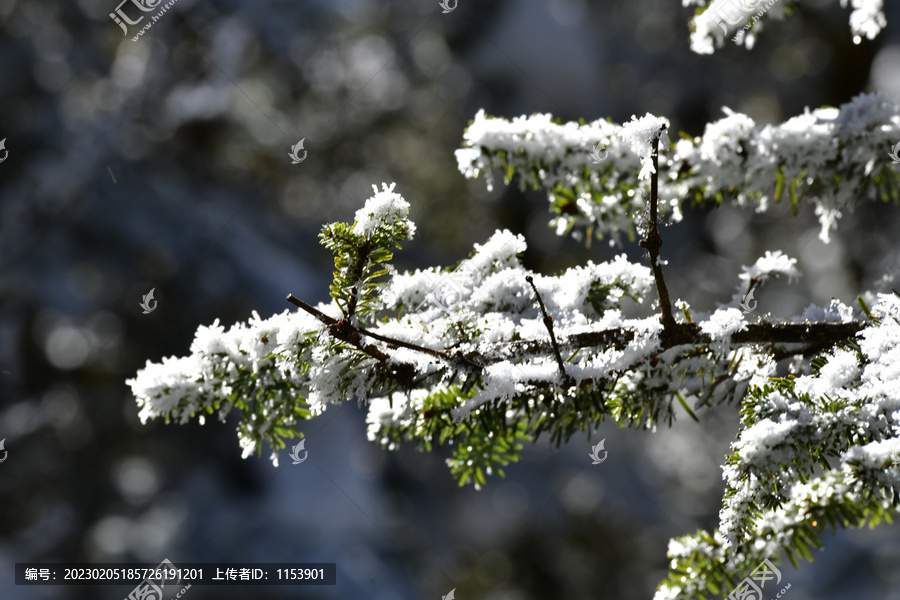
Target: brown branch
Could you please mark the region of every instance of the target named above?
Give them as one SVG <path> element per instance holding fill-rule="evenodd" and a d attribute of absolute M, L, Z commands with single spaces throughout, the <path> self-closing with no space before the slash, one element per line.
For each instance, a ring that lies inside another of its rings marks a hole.
<path fill-rule="evenodd" d="M 785 356 L 807 353 L 809 349 L 824 350 L 852 337 L 867 324 L 859 322 L 845 323 L 775 324 L 760 323 L 747 325 L 747 329 L 732 334 L 731 341 L 738 344 L 797 344 L 803 347 L 786 352 Z M 634 332 L 618 328 L 573 334 L 562 340 L 560 346 L 573 349 L 592 348 L 606 349 L 614 347 L 622 349 L 634 340 Z M 552 351 L 545 342 L 535 341 L 508 342 L 502 346 L 503 353 L 472 353 L 469 357 L 485 365 L 525 355 L 538 355 Z M 678 345 L 689 345 L 708 344 L 714 340 L 702 333 L 698 324 L 676 323 L 661 344 L 662 351 Z"/>
<path fill-rule="evenodd" d="M 552 328 L 552 319 L 539 299 L 551 339 L 550 344 L 538 340 L 511 342 L 496 345 L 496 352 L 473 351 L 466 354 L 459 351 L 453 353 L 437 351 L 387 337 L 352 325 L 347 318 L 336 320 L 292 295 L 288 295 L 287 300 L 314 316 L 329 327 L 329 333 L 338 339 L 352 345 L 381 362 L 385 362 L 390 356 L 372 345 L 362 345 L 361 333 L 385 343 L 415 350 L 443 360 L 452 368 L 479 373 L 485 366 L 525 355 L 539 355 L 553 352 L 564 376 L 574 386 L 574 380 L 564 371 L 560 348 L 623 348 L 634 339 L 634 332 L 620 329 L 587 332 L 570 335 L 559 343 Z M 780 359 L 799 354 L 806 356 L 822 351 L 853 337 L 867 325 L 860 322 L 845 323 L 801 323 L 779 324 L 763 323 L 749 324 L 746 329 L 731 334 L 731 342 L 737 344 L 783 344 L 800 345 L 797 349 L 773 349 L 773 357 Z M 674 323 L 661 341 L 661 351 L 680 345 L 708 344 L 714 340 L 702 332 L 697 324 Z M 401 383 L 412 383 L 415 367 L 408 363 L 396 363 L 394 374 Z M 590 378 L 581 382 L 590 385 Z M 537 385 L 545 382 L 532 382 Z"/>
<path fill-rule="evenodd" d="M 543 322 L 549 333 L 552 346 L 559 369 L 563 386 L 568 388 L 575 385 L 575 380 L 566 372 L 553 329 L 553 319 L 547 312 L 541 297 L 533 281 L 532 277 L 528 275 L 525 280 L 531 285 L 536 297 L 543 315 Z"/>
<path fill-rule="evenodd" d="M 864 327 L 864 323 L 853 322 L 847 323 L 770 324 L 766 323 L 748 324 L 746 329 L 731 334 L 731 342 L 741 344 L 807 344 L 828 347 L 852 337 Z M 633 339 L 633 332 L 614 329 L 598 332 L 589 332 L 570 336 L 567 341 L 577 347 L 589 347 L 609 344 L 611 340 L 627 343 Z M 713 340 L 709 336 L 702 334 L 698 325 L 685 323 L 676 323 L 662 345 L 663 350 L 678 345 L 708 343 Z"/>
<path fill-rule="evenodd" d="M 377 348 L 373 345 L 364 345 L 356 327 L 354 327 L 346 317 L 340 320 L 336 320 L 301 300 L 289 293 L 287 300 L 311 314 L 330 327 L 328 329 L 330 335 L 357 348 L 366 354 L 382 362 L 385 361 L 391 357 Z"/>
<path fill-rule="evenodd" d="M 299 307 L 317 318 L 326 325 L 333 325 L 337 323 L 337 320 L 323 313 L 302 300 L 297 298 L 291 294 L 288 294 L 287 301 Z"/>
<path fill-rule="evenodd" d="M 314 307 L 288 293 L 287 300 L 314 316 L 329 327 L 329 334 L 356 347 L 381 361 L 386 360 L 389 356 L 371 345 L 363 346 L 360 334 L 364 335 L 391 345 L 414 350 L 445 361 L 455 368 L 461 368 L 467 371 L 479 371 L 483 368 L 470 360 L 461 352 L 451 353 L 438 351 L 411 343 L 381 335 L 359 326 L 355 326 L 346 318 L 337 320 L 323 313 Z M 403 363 L 407 367 L 413 366 Z"/>
<path fill-rule="evenodd" d="M 657 209 L 658 201 L 658 144 L 660 136 L 659 132 L 652 140 L 652 151 L 651 155 L 653 167 L 653 172 L 651 176 L 650 207 L 650 214 L 645 237 L 638 244 L 648 251 L 651 265 L 656 283 L 660 307 L 662 312 L 661 319 L 664 329 L 664 336 L 668 334 L 676 323 L 673 316 L 670 299 L 661 267 L 658 263 L 659 253 L 662 243 L 658 228 L 658 213 Z"/>
<path fill-rule="evenodd" d="M 800 323 L 778 324 L 762 323 L 748 324 L 746 329 L 732 333 L 731 342 L 741 344 L 800 344 L 806 346 L 788 354 L 805 354 L 809 349 L 823 350 L 852 337 L 867 324 L 859 322 L 845 323 Z M 563 345 L 571 348 L 614 347 L 623 347 L 633 340 L 634 333 L 620 328 L 574 334 L 563 340 Z M 462 361 L 480 369 L 479 363 L 488 364 L 508 359 L 504 357 L 491 357 L 478 353 L 463 355 L 459 352 L 452 354 L 432 350 L 362 330 L 362 333 L 390 344 L 406 347 L 456 362 Z M 690 323 L 675 323 L 661 346 L 662 351 L 677 345 L 709 343 L 713 340 L 701 332 L 699 325 Z M 536 354 L 548 351 L 544 342 L 537 341 L 508 342 L 504 347 L 517 353 Z M 292 295 L 288 295 L 288 301 L 305 310 L 327 325 L 334 325 L 339 322 Z"/>
<path fill-rule="evenodd" d="M 357 329 L 360 333 L 386 343 L 425 353 L 433 357 L 446 360 L 450 360 L 451 356 L 445 352 L 437 351 L 411 343 L 384 336 L 368 330 L 357 325 Z"/>

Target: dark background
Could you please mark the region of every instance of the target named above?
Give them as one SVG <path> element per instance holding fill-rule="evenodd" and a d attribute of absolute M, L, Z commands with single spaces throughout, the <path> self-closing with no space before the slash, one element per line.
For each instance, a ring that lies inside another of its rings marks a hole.
<path fill-rule="evenodd" d="M 376 184 L 393 181 L 411 205 L 419 236 L 395 257 L 399 269 L 454 263 L 501 226 L 527 236 L 526 266 L 547 273 L 624 251 L 601 242 L 584 247 L 549 230 L 546 194 L 464 180 L 452 155 L 477 109 L 508 117 L 545 111 L 567 120 L 658 114 L 695 136 L 728 105 L 763 123 L 779 123 L 809 106 L 838 105 L 861 91 L 881 90 L 900 101 L 900 10 L 887 5 L 888 27 L 876 40 L 852 45 L 848 15 L 835 0 L 804 1 L 786 22 L 768 22 L 754 51 L 729 45 L 710 57 L 688 51 L 689 10 L 672 0 L 461 0 L 453 13 L 442 14 L 436 0 L 260 1 L 180 0 L 135 42 L 109 16 L 117 0 L 6 0 L 0 4 L 0 133 L 10 154 L 0 166 L 0 433 L 10 454 L 0 466 L 0 599 L 124 599 L 131 587 L 16 587 L 12 565 L 27 561 L 336 562 L 336 587 L 191 588 L 185 598 L 436 600 L 455 587 L 458 600 L 648 599 L 665 572 L 667 539 L 716 525 L 722 490 L 720 465 L 739 423 L 735 407 L 722 407 L 655 434 L 605 427 L 589 442 L 583 434 L 558 451 L 543 440 L 526 448 L 524 459 L 481 491 L 457 487 L 443 461 L 448 453 L 385 452 L 365 440 L 365 412 L 352 401 L 303 426 L 310 458 L 302 465 L 241 458 L 233 424 L 141 425 L 126 380 L 149 360 L 187 354 L 196 326 L 282 312 L 288 291 L 313 303 L 326 299 L 332 263 L 316 236 L 324 222 L 351 219 Z M 799 285 L 778 281 L 758 294 L 759 310 L 782 318 L 835 297 L 849 304 L 878 277 L 898 267 L 896 207 L 869 203 L 845 214 L 830 246 L 820 243 L 815 215 L 804 205 L 796 218 L 782 205 L 763 216 L 733 208 L 686 210 L 685 222 L 662 231 L 670 294 L 706 311 L 731 298 L 742 265 L 775 248 L 797 257 L 804 276 Z M 812 565 L 782 566 L 792 599 L 900 598 L 900 539 L 896 527 L 838 533 Z M 590 445 L 605 438 L 609 459 L 591 466 Z M 306 161 L 292 166 L 287 152 L 304 137 Z M 145 316 L 137 304 L 154 287 L 158 309 Z"/>

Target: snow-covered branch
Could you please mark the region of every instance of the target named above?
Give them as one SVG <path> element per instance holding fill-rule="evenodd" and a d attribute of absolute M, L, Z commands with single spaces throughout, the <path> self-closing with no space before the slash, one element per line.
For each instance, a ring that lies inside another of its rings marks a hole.
<path fill-rule="evenodd" d="M 659 153 L 659 207 L 674 221 L 680 221 L 683 200 L 720 203 L 727 199 L 740 206 L 752 205 L 762 213 L 787 196 L 795 213 L 801 201 L 813 203 L 821 226 L 820 238 L 827 241 L 841 213 L 861 199 L 893 199 L 899 177 L 888 156 L 891 146 L 900 140 L 900 105 L 879 94 L 862 94 L 838 108 L 822 108 L 806 112 L 779 125 L 757 125 L 750 117 L 724 109 L 727 117 L 708 125 L 702 137 L 684 136 L 672 145 L 662 143 Z M 489 188 L 493 185 L 493 168 L 501 169 L 508 184 L 517 175 L 522 186 L 546 189 L 554 217 L 551 223 L 560 234 L 585 228 L 590 236 L 617 238 L 622 231 L 634 236 L 634 224 L 646 206 L 642 196 L 649 193 L 649 145 L 635 145 L 634 133 L 645 120 L 668 125 L 668 120 L 647 116 L 621 126 L 606 121 L 557 123 L 546 113 L 508 119 L 489 117 L 481 110 L 464 134 L 464 147 L 456 152 L 460 171 L 471 179 L 484 175 Z M 605 156 L 599 161 L 601 146 Z"/>
<path fill-rule="evenodd" d="M 748 323 L 732 305 L 692 318 L 688 305 L 680 303 L 683 319 L 663 325 L 658 316 L 633 319 L 623 316 L 625 298 L 641 303 L 655 288 L 650 269 L 620 256 L 611 261 L 572 268 L 554 277 L 524 270 L 517 257 L 526 247 L 523 238 L 501 230 L 465 260 L 467 285 L 459 285 L 459 271 L 424 270 L 396 274 L 386 262 L 391 247 L 408 238 L 415 227 L 407 218 L 408 205 L 387 186 L 370 199 L 353 224 L 333 224 L 324 228 L 322 241 L 336 252 L 332 303 L 314 307 L 290 296 L 303 312 L 285 313 L 263 320 L 257 316 L 226 331 L 218 323 L 198 329 L 191 356 L 148 365 L 130 383 L 142 407 L 142 420 L 160 417 L 186 422 L 189 418 L 217 413 L 222 420 L 236 407 L 242 412 L 238 435 L 247 455 L 266 441 L 273 449 L 273 461 L 300 419 L 320 414 L 327 406 L 354 397 L 369 400 L 388 439 L 410 415 L 398 411 L 396 423 L 387 423 L 375 398 L 384 397 L 409 410 L 413 390 L 425 391 L 423 417 L 431 409 L 471 412 L 478 407 L 499 411 L 525 407 L 535 398 L 546 394 L 566 403 L 565 394 L 603 394 L 619 409 L 615 416 L 624 422 L 649 427 L 670 419 L 673 401 L 720 402 L 741 393 L 759 365 L 771 363 L 770 353 L 804 354 L 849 339 L 861 329 L 847 307 L 837 310 L 835 322 L 811 324 L 799 316 L 795 324 Z M 746 273 L 760 281 L 777 272 L 793 274 L 793 265 L 780 254 L 764 257 Z M 593 421 L 606 417 L 605 412 L 593 414 Z M 591 426 L 587 416 L 578 425 Z"/>

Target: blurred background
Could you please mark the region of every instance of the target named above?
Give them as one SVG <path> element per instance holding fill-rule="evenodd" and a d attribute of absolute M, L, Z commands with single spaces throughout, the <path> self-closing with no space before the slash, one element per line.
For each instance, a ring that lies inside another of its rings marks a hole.
<path fill-rule="evenodd" d="M 124 599 L 132 587 L 14 586 L 15 562 L 336 562 L 338 585 L 331 587 L 192 587 L 187 598 L 436 600 L 453 589 L 458 600 L 649 599 L 665 571 L 668 538 L 715 527 L 722 494 L 721 464 L 738 427 L 737 409 L 723 406 L 654 434 L 605 426 L 590 440 L 583 434 L 557 450 L 542 439 L 482 491 L 457 487 L 444 463 L 447 453 L 385 452 L 365 440 L 365 413 L 353 401 L 303 425 L 309 457 L 302 465 L 241 457 L 233 424 L 141 425 L 126 380 L 148 361 L 187 353 L 197 326 L 283 312 L 287 292 L 314 303 L 325 300 L 333 263 L 316 238 L 323 223 L 351 219 L 376 184 L 392 181 L 411 205 L 419 236 L 395 257 L 400 269 L 455 263 L 499 227 L 526 235 L 526 266 L 545 273 L 624 252 L 639 259 L 638 246 L 586 248 L 549 230 L 546 194 L 464 180 L 453 158 L 465 126 L 479 108 L 506 117 L 545 111 L 567 120 L 611 117 L 617 123 L 648 112 L 669 117 L 673 129 L 696 135 L 727 106 L 773 124 L 811 108 L 845 102 L 861 91 L 879 90 L 900 101 L 900 6 L 888 3 L 888 28 L 875 40 L 852 45 L 847 10 L 834 0 L 804 0 L 786 22 L 768 22 L 754 51 L 730 45 L 709 57 L 688 51 L 689 10 L 670 0 L 460 0 L 454 12 L 442 14 L 437 0 L 179 0 L 135 42 L 109 16 L 117 0 L 4 0 L 0 5 L 0 133 L 10 154 L 0 166 L 0 435 L 9 454 L 0 467 L 0 599 Z M 702 311 L 729 300 L 742 265 L 775 248 L 797 257 L 804 276 L 799 284 L 776 281 L 757 296 L 760 310 L 782 318 L 835 297 L 849 304 L 878 277 L 898 267 L 898 220 L 893 206 L 865 204 L 844 216 L 830 246 L 820 243 L 815 215 L 804 205 L 796 218 L 783 205 L 762 216 L 730 208 L 685 210 L 685 222 L 662 231 L 670 292 Z M 792 599 L 900 598 L 900 530 L 886 526 L 837 534 L 811 565 L 781 565 Z M 604 438 L 609 460 L 593 467 L 587 454 Z M 287 154 L 301 138 L 308 156 L 298 165 Z M 159 305 L 148 315 L 138 306 L 151 288 Z"/>

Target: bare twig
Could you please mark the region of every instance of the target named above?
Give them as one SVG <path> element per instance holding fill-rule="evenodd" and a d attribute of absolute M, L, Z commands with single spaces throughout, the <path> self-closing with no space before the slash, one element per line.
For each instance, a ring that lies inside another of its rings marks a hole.
<path fill-rule="evenodd" d="M 291 294 L 288 294 L 287 301 L 299 307 L 317 318 L 326 325 L 333 325 L 337 323 L 337 320 L 330 317 L 302 300 L 297 298 Z"/>
<path fill-rule="evenodd" d="M 650 205 L 650 216 L 645 237 L 638 244 L 648 251 L 658 293 L 660 308 L 662 312 L 661 321 L 667 335 L 676 324 L 672 311 L 670 299 L 659 260 L 659 253 L 662 243 L 658 228 L 658 165 L 658 145 L 660 136 L 658 133 L 652 140 L 652 157 L 653 171 L 651 178 Z"/>
<path fill-rule="evenodd" d="M 461 368 L 467 371 L 480 371 L 482 367 L 468 359 L 462 352 L 451 353 L 444 351 L 438 351 L 411 343 L 381 335 L 351 323 L 348 318 L 337 320 L 323 313 L 314 307 L 289 293 L 287 300 L 311 314 L 328 326 L 330 334 L 356 347 L 379 360 L 385 360 L 390 357 L 376 348 L 372 345 L 364 346 L 360 337 L 361 334 L 391 345 L 402 347 L 424 353 L 435 358 L 440 358 L 455 368 Z"/>
<path fill-rule="evenodd" d="M 337 321 L 289 293 L 287 300 L 311 314 L 317 318 L 322 322 L 329 326 L 329 334 L 338 339 L 352 345 L 368 355 L 382 362 L 385 361 L 391 357 L 377 348 L 373 345 L 364 345 L 361 338 L 358 330 L 350 322 L 347 317 Z"/>
<path fill-rule="evenodd" d="M 381 335 L 370 331 L 360 326 L 357 326 L 358 331 L 365 335 L 389 344 L 410 349 L 424 353 L 436 358 L 450 360 L 450 355 L 445 352 L 437 351 L 411 343 Z"/>
<path fill-rule="evenodd" d="M 543 322 L 549 333 L 553 350 L 555 355 L 561 376 L 562 382 L 565 387 L 570 387 L 575 385 L 575 380 L 566 372 L 553 329 L 553 319 L 547 312 L 544 304 L 531 276 L 527 275 L 525 280 L 531 285 L 536 297 L 543 315 Z"/>

